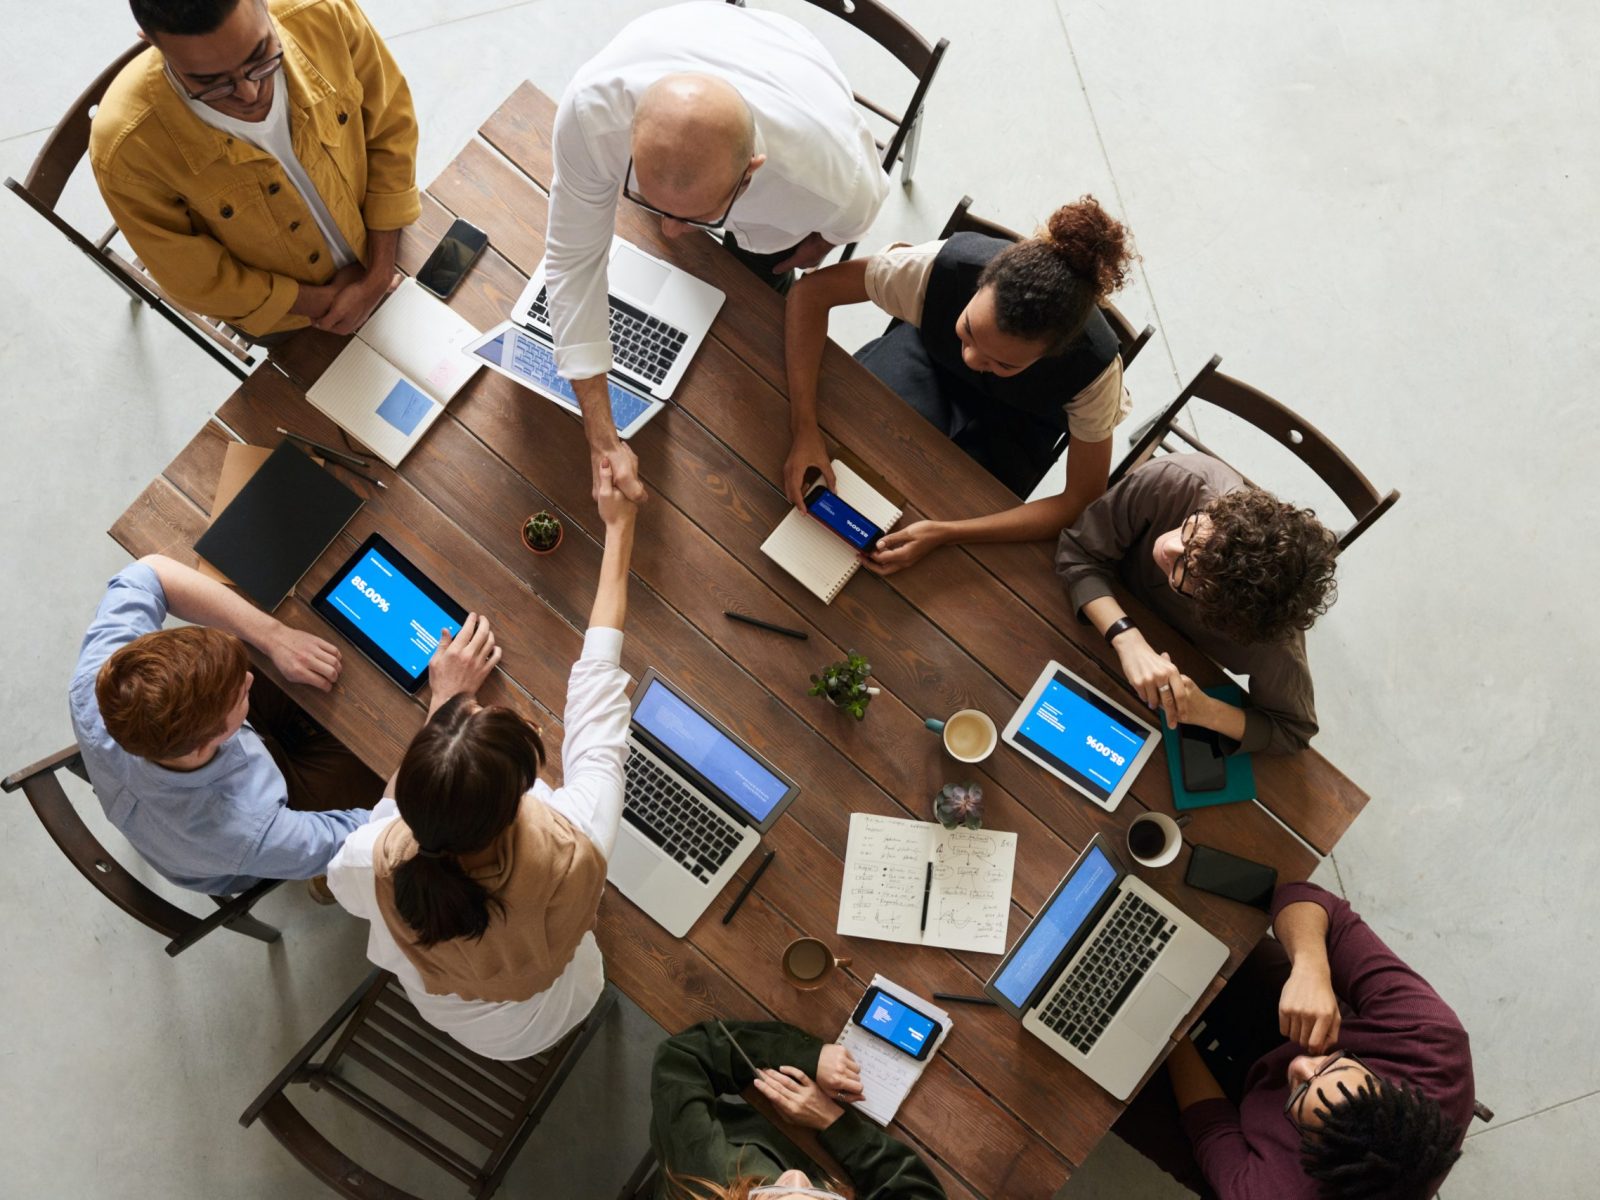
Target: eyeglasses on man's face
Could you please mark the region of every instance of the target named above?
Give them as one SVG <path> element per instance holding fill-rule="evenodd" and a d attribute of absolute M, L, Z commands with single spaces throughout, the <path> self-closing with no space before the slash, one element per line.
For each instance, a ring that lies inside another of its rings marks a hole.
<path fill-rule="evenodd" d="M 281 69 L 285 53 L 274 32 L 271 43 L 276 49 L 266 57 L 247 64 L 236 73 L 244 80 L 253 83 L 261 83 Z M 237 80 L 231 77 L 225 81 L 211 85 L 198 92 L 191 92 L 186 85 L 182 88 L 193 101 L 210 103 L 229 98 L 237 92 Z"/>
<path fill-rule="evenodd" d="M 1292 1090 L 1284 1108 L 1284 1114 L 1298 1127 L 1302 1122 L 1302 1115 L 1299 1107 L 1305 1099 L 1315 1081 L 1332 1071 L 1349 1066 L 1356 1066 L 1374 1081 L 1380 1077 L 1355 1055 L 1341 1050 L 1335 1050 L 1318 1070 Z"/>
<path fill-rule="evenodd" d="M 1180 529 L 1180 553 L 1173 566 L 1169 579 L 1170 585 L 1174 591 L 1186 596 L 1190 594 L 1186 589 L 1189 578 L 1190 563 L 1193 553 L 1195 536 L 1199 532 L 1202 512 L 1198 511 L 1187 517 Z"/>
<path fill-rule="evenodd" d="M 636 186 L 634 159 L 629 157 L 622 194 L 628 200 L 658 217 L 713 233 L 721 231 L 730 217 L 732 209 L 752 177 L 748 170 L 742 173 L 732 190 L 722 215 L 713 221 L 680 216 L 666 211 L 653 205 L 640 194 Z"/>

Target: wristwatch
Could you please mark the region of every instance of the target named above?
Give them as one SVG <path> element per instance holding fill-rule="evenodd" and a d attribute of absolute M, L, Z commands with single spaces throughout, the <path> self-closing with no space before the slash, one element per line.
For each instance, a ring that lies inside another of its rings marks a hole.
<path fill-rule="evenodd" d="M 1123 616 L 1109 626 L 1104 633 L 1104 639 L 1108 645 L 1113 645 L 1115 638 L 1128 630 L 1133 630 L 1137 628 L 1133 620 L 1127 616 Z"/>

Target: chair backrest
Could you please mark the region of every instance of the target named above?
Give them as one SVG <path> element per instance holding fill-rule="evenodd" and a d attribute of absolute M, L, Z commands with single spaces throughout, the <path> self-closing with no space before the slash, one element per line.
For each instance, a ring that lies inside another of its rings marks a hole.
<path fill-rule="evenodd" d="M 392 974 L 375 969 L 239 1118 L 244 1127 L 258 1119 L 305 1167 L 334 1190 L 354 1200 L 415 1200 L 412 1196 L 361 1167 L 337 1148 L 297 1110 L 284 1091 L 290 1084 L 305 1083 L 336 1097 L 466 1185 L 473 1196 L 483 1198 L 493 1193 L 615 1002 L 616 992 L 609 984 L 585 1020 L 545 1053 L 510 1063 L 474 1054 L 421 1018 Z M 471 1156 L 457 1148 L 466 1141 L 477 1143 L 485 1153 Z M 312 1059 L 331 1039 L 334 1043 L 320 1062 Z"/>
<path fill-rule="evenodd" d="M 1381 494 L 1352 461 L 1323 433 L 1280 402 L 1253 387 L 1219 372 L 1220 356 L 1214 356 L 1181 393 L 1141 435 L 1110 477 L 1113 485 L 1133 468 L 1147 461 L 1159 450 L 1174 450 L 1167 438 L 1174 438 L 1196 451 L 1221 458 L 1213 449 L 1174 423 L 1189 401 L 1198 398 L 1230 413 L 1277 441 L 1314 472 L 1353 516 L 1353 524 L 1337 538 L 1341 553 L 1399 499 L 1398 489 Z"/>
<path fill-rule="evenodd" d="M 987 236 L 1016 242 L 1022 240 L 1022 235 L 1011 229 L 971 213 L 972 197 L 965 194 L 952 211 L 939 235 L 939 240 L 944 240 L 959 232 L 975 232 Z M 1156 331 L 1152 325 L 1147 325 L 1141 330 L 1135 330 L 1130 321 L 1108 300 L 1098 306 L 1119 341 L 1119 352 L 1125 369 L 1131 364 Z"/>
<path fill-rule="evenodd" d="M 47 833 L 82 876 L 121 910 L 169 940 L 167 954 L 176 956 L 217 927 L 228 926 L 261 940 L 276 941 L 279 933 L 247 916 L 250 907 L 278 881 L 265 881 L 231 901 L 218 900 L 218 911 L 203 918 L 173 905 L 125 869 L 104 847 L 84 823 L 56 775 L 65 769 L 87 782 L 88 778 L 78 747 L 72 746 L 9 776 L 0 785 L 5 794 L 22 790 Z"/>

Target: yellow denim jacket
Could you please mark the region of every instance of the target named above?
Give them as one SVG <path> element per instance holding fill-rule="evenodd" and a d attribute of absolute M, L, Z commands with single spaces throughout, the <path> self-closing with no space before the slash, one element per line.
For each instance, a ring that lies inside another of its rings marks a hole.
<path fill-rule="evenodd" d="M 288 314 L 302 284 L 325 284 L 334 272 L 331 253 L 300 194 L 273 157 L 206 124 L 191 113 L 167 75 L 162 55 L 153 46 L 127 65 L 112 83 L 93 118 L 89 156 L 100 189 L 118 227 L 155 279 L 180 304 L 258 335 L 303 327 L 308 319 Z M 271 0 L 269 7 L 285 53 L 275 86 L 286 86 L 294 151 L 351 249 L 365 262 L 368 232 L 402 228 L 421 214 L 415 172 L 418 127 L 408 86 L 388 50 L 354 0 Z"/>

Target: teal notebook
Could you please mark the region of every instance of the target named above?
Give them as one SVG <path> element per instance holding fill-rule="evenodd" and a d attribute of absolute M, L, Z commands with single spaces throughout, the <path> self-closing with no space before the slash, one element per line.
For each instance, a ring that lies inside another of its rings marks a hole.
<path fill-rule="evenodd" d="M 1175 807 L 1181 811 L 1255 799 L 1256 793 L 1250 755 L 1236 754 L 1226 757 L 1227 779 L 1223 789 L 1192 794 L 1184 787 L 1181 763 L 1180 737 L 1176 729 L 1170 728 L 1162 718 L 1160 723 L 1174 798 Z M 1226 683 L 1203 689 L 1208 695 L 1235 705 L 1242 704 L 1243 691 L 1236 684 Z"/>

